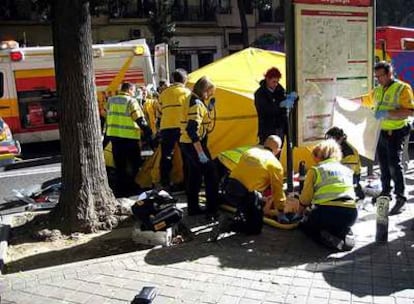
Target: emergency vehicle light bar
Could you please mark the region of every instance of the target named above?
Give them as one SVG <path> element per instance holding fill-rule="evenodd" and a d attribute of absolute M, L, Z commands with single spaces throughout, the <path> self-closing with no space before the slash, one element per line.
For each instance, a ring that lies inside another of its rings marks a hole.
<path fill-rule="evenodd" d="M 15 62 L 24 60 L 24 53 L 21 51 L 13 51 L 11 52 L 10 53 L 10 57 L 11 61 L 14 61 Z"/>

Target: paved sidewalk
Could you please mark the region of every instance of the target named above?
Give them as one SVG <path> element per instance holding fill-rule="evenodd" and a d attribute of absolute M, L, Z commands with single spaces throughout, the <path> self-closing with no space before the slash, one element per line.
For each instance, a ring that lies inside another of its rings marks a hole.
<path fill-rule="evenodd" d="M 313 242 L 297 230 L 282 230 L 266 227 L 260 236 L 250 237 L 233 235 L 214 243 L 205 243 L 206 234 L 200 234 L 194 241 L 170 248 L 153 249 L 25 272 L 3 275 L 6 288 L 2 296 L 3 303 L 35 304 L 39 303 L 129 303 L 143 286 L 157 286 L 160 292 L 153 303 L 210 303 L 233 304 L 314 303 L 322 304 L 355 303 L 414 304 L 414 233 L 411 229 L 414 215 L 414 172 L 409 172 L 406 177 L 411 199 L 405 212 L 399 215 L 390 217 L 389 242 L 384 245 L 375 245 L 375 215 L 371 205 L 367 205 L 367 210 L 360 209 L 359 220 L 353 229 L 358 243 L 352 252 L 335 254 Z"/>

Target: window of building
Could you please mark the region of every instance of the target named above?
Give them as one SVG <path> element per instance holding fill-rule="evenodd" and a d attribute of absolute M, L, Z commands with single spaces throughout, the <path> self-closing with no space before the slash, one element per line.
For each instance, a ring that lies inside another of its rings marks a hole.
<path fill-rule="evenodd" d="M 242 33 L 229 33 L 228 35 L 229 45 L 240 44 L 242 44 Z"/>
<path fill-rule="evenodd" d="M 186 70 L 187 72 L 191 72 L 192 71 L 191 60 L 191 54 L 189 54 L 177 53 L 175 56 L 175 68 L 182 68 Z"/>
<path fill-rule="evenodd" d="M 219 0 L 219 6 L 218 4 L 219 9 L 219 13 L 222 14 L 231 14 L 231 1 L 229 0 Z"/>
<path fill-rule="evenodd" d="M 1 71 L 0 73 L 0 97 L 1 99 L 4 95 L 4 75 Z"/>
<path fill-rule="evenodd" d="M 214 61 L 213 53 L 199 53 L 198 56 L 198 60 L 199 68 L 211 63 Z"/>

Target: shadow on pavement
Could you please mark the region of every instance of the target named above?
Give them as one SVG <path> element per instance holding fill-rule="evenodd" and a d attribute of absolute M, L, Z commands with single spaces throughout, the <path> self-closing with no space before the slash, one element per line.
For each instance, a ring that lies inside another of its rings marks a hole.
<path fill-rule="evenodd" d="M 135 244 L 131 239 L 131 231 L 132 227 L 116 228 L 110 232 L 102 233 L 98 235 L 84 235 L 79 236 L 80 240 L 70 238 L 58 240 L 57 245 L 55 242 L 37 241 L 27 236 L 23 239 L 19 239 L 15 241 L 14 245 L 22 245 L 19 250 L 30 250 L 34 251 L 47 250 L 46 252 L 35 254 L 25 257 L 6 263 L 4 273 L 8 274 L 22 271 L 26 271 L 41 268 L 54 266 L 118 254 L 148 249 L 154 246 L 139 244 Z M 8 255 L 14 251 L 9 248 Z M 88 240 L 81 241 L 85 236 Z M 68 247 L 72 242 L 72 247 Z"/>
<path fill-rule="evenodd" d="M 255 270 L 273 269 L 323 261 L 331 253 L 326 249 L 321 247 L 309 239 L 298 230 L 280 230 L 265 226 L 261 235 L 251 236 L 241 235 L 235 234 L 221 239 L 216 242 L 207 242 L 207 237 L 197 237 L 194 241 L 170 248 L 158 248 L 149 251 L 145 257 L 146 263 L 153 265 L 168 265 L 188 261 L 196 261 L 201 258 L 209 256 L 217 258 L 220 267 Z"/>
<path fill-rule="evenodd" d="M 412 231 L 413 218 L 399 224 L 401 231 L 404 232 L 404 236 L 385 244 L 381 244 L 371 243 L 337 259 L 333 260 L 331 265 L 318 265 L 316 272 L 322 273 L 324 278 L 328 284 L 337 288 L 350 292 L 358 297 L 371 296 L 387 296 L 399 291 L 410 290 L 414 289 L 414 269 L 413 265 L 414 255 L 414 231 Z"/>

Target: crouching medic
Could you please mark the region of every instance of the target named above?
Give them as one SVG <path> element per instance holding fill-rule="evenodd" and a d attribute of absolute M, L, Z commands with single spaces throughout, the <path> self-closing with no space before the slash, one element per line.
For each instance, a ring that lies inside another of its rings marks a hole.
<path fill-rule="evenodd" d="M 263 226 L 263 215 L 271 216 L 274 211 L 279 214 L 284 216 L 283 212 L 286 199 L 283 189 L 283 179 L 284 173 L 283 168 L 276 156 L 280 153 L 282 142 L 279 136 L 271 135 L 265 141 L 263 147 L 253 147 L 243 153 L 238 164 L 233 170 L 230 175 L 229 181 L 225 187 L 225 199 L 237 206 L 236 214 L 232 222 L 229 230 L 250 234 L 260 234 Z M 271 190 L 271 197 L 264 198 L 261 193 L 270 187 Z"/>
<path fill-rule="evenodd" d="M 310 206 L 310 211 L 303 219 L 299 227 L 309 236 L 321 243 L 333 249 L 341 251 L 351 250 L 354 246 L 354 242 L 351 231 L 351 227 L 355 222 L 357 218 L 357 213 L 353 183 L 353 171 L 341 163 L 342 154 L 340 147 L 334 139 L 328 139 L 315 146 L 312 151 L 312 156 L 317 164 L 311 168 L 307 172 L 304 183 L 304 187 L 298 201 L 296 201 L 299 214 L 303 214 L 305 209 Z M 295 204 L 292 200 L 287 204 Z"/>

